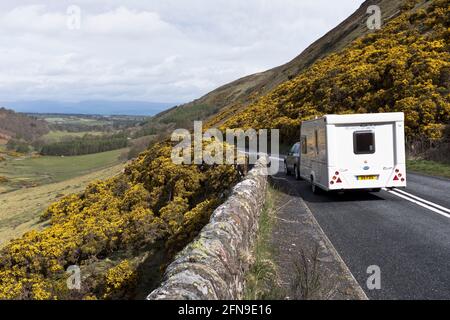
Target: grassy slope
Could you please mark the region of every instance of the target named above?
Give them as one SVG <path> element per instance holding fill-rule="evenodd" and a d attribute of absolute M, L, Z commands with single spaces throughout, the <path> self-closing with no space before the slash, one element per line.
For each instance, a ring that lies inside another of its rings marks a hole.
<path fill-rule="evenodd" d="M 409 171 L 420 173 L 428 175 L 445 177 L 450 179 L 450 164 L 439 163 L 434 161 L 424 160 L 411 160 L 407 162 L 407 167 Z"/>
<path fill-rule="evenodd" d="M 119 158 L 124 149 L 89 155 L 69 157 L 47 157 L 32 158 L 28 157 L 24 158 L 11 158 L 6 161 L 0 163 L 0 176 L 6 177 L 9 181 L 8 186 L 0 185 L 0 192 L 2 192 L 20 187 L 22 185 L 39 185 L 58 182 L 73 178 L 82 175 L 120 163 Z"/>
<path fill-rule="evenodd" d="M 273 255 L 273 247 L 271 244 L 272 231 L 276 221 L 276 209 L 274 204 L 274 200 L 276 196 L 276 191 L 270 186 L 267 193 L 265 206 L 259 220 L 259 227 L 254 252 L 254 262 L 246 276 L 245 300 L 281 299 L 282 295 L 281 288 L 279 284 L 278 270 Z"/>
<path fill-rule="evenodd" d="M 94 180 L 102 180 L 113 176 L 121 172 L 124 164 L 117 164 L 117 165 L 88 174 L 60 182 L 22 190 L 1 194 L 0 195 L 0 248 L 9 240 L 18 237 L 31 229 L 40 228 L 44 225 L 39 223 L 39 216 L 49 205 L 65 195 L 79 192 L 83 190 L 87 184 Z"/>

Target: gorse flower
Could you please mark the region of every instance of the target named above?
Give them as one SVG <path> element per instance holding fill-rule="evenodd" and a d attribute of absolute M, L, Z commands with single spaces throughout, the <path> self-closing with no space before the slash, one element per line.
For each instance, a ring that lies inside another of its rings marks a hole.
<path fill-rule="evenodd" d="M 174 165 L 171 160 L 172 145 L 164 142 L 153 146 L 126 168 L 124 174 L 105 181 L 97 181 L 90 184 L 82 194 L 68 196 L 50 206 L 41 217 L 49 221 L 50 226 L 40 232 L 32 231 L 13 241 L 0 251 L 0 299 L 40 299 L 71 298 L 65 284 L 65 271 L 68 266 L 89 264 L 90 259 L 102 259 L 118 251 L 135 250 L 146 250 L 159 240 L 166 242 L 168 250 L 174 252 L 182 247 L 195 236 L 208 220 L 213 210 L 223 199 L 222 194 L 238 181 L 239 175 L 234 166 L 218 166 Z M 87 292 L 83 297 L 96 298 L 111 298 L 125 296 L 135 280 L 134 265 L 124 261 L 108 270 L 102 279 L 101 274 L 96 275 L 100 280 L 91 292 Z"/>

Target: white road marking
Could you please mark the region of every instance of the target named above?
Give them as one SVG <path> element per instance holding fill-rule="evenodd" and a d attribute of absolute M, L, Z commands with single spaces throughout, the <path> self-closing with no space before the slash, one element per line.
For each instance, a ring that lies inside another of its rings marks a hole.
<path fill-rule="evenodd" d="M 427 201 L 415 196 L 409 194 L 405 192 L 404 193 L 408 194 L 409 196 L 408 196 L 401 194 L 401 193 L 386 189 L 382 189 L 396 196 L 423 207 L 429 210 L 439 214 L 445 217 L 450 218 L 450 214 L 447 213 L 434 207 L 433 206 L 440 206 L 431 202 Z M 419 200 L 415 200 L 414 198 L 421 199 L 419 202 Z M 432 206 L 427 204 L 425 203 L 429 203 L 433 205 Z M 446 211 L 448 211 L 448 209 L 443 207 Z M 410 196 L 412 196 L 410 199 L 409 195 Z M 400 190 L 395 190 L 398 191 Z M 425 202 L 420 202 L 423 201 Z"/>
<path fill-rule="evenodd" d="M 416 204 L 441 215 L 447 218 L 450 218 L 450 209 L 444 207 L 416 196 L 399 189 L 389 190 L 383 187 L 383 190 L 388 192 L 399 197 L 408 201 Z M 268 157 L 274 160 L 283 161 L 285 159 L 277 157 L 270 156 Z M 247 154 L 251 154 L 249 152 L 241 150 L 237 151 Z M 268 155 L 263 153 L 259 153 L 256 155 Z"/>
<path fill-rule="evenodd" d="M 422 202 L 429 205 L 434 207 L 438 209 L 446 212 L 450 214 L 450 209 L 444 207 L 416 196 L 399 189 L 394 190 L 397 192 L 398 192 Z"/>

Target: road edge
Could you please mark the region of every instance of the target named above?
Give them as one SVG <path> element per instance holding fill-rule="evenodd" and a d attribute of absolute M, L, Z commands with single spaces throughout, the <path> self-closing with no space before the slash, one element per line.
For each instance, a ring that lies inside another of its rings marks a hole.
<path fill-rule="evenodd" d="M 313 222 L 315 223 L 323 237 L 329 250 L 339 263 L 345 272 L 348 279 L 352 284 L 353 289 L 354 288 L 361 300 L 370 300 L 350 270 L 347 265 L 338 252 L 322 228 L 312 212 L 304 200 L 300 195 L 299 199 L 305 208 L 307 212 L 311 217 Z"/>
<path fill-rule="evenodd" d="M 450 182 L 450 178 L 442 176 L 438 176 L 421 172 L 407 169 L 407 178 L 409 174 L 415 175 L 421 177 L 431 178 L 439 180 L 446 182 Z"/>

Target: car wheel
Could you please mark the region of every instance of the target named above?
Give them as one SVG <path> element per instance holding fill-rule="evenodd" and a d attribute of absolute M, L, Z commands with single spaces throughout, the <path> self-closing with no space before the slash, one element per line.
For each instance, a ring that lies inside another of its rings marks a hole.
<path fill-rule="evenodd" d="M 291 175 L 290 171 L 289 171 L 287 163 L 285 161 L 284 165 L 284 169 L 285 175 L 289 176 L 290 175 Z"/>
<path fill-rule="evenodd" d="M 299 173 L 299 168 L 296 166 L 294 167 L 295 175 L 296 180 L 301 180 L 300 171 Z"/>

